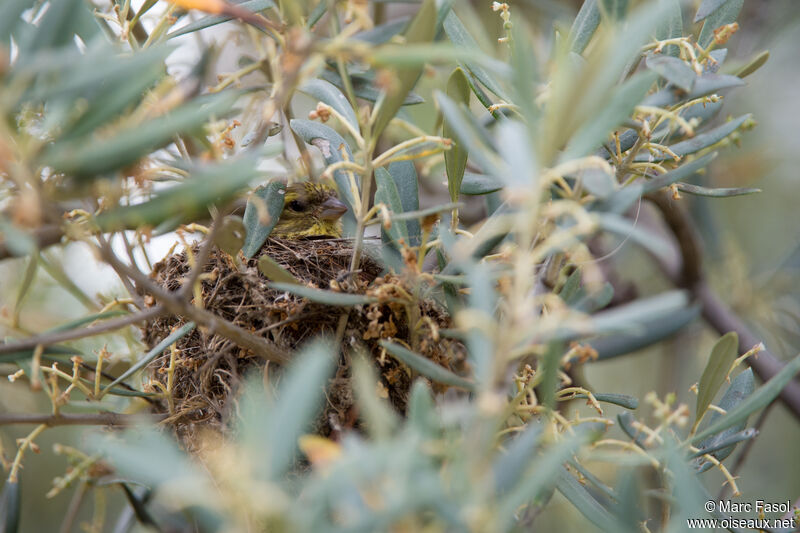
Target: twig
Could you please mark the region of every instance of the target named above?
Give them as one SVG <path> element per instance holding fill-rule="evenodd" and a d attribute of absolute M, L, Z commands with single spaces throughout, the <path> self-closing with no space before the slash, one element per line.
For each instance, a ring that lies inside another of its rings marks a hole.
<path fill-rule="evenodd" d="M 195 284 L 199 278 L 208 260 L 217 234 L 221 226 L 220 215 L 212 216 L 212 223 L 204 242 L 195 258 L 195 262 L 194 267 L 190 273 L 189 277 L 180 290 L 180 295 L 185 298 L 190 298 L 193 292 Z"/>
<path fill-rule="evenodd" d="M 251 350 L 254 354 L 267 360 L 286 364 L 290 359 L 287 354 L 279 350 L 265 339 L 255 335 L 216 315 L 204 309 L 199 308 L 193 305 L 178 294 L 170 292 L 157 285 L 145 274 L 121 262 L 113 252 L 108 244 L 101 241 L 99 251 L 102 258 L 116 271 L 134 281 L 161 303 L 166 310 L 175 315 L 184 317 L 232 341 L 241 347 Z"/>
<path fill-rule="evenodd" d="M 0 355 L 34 349 L 38 346 L 47 346 L 67 341 L 99 335 L 143 321 L 162 314 L 165 310 L 163 306 L 158 305 L 130 315 L 106 321 L 94 326 L 42 334 L 15 342 L 0 344 Z"/>
<path fill-rule="evenodd" d="M 1 413 L 0 414 L 0 426 L 16 424 L 38 424 L 48 427 L 71 425 L 91 425 L 124 426 L 130 425 L 142 420 L 159 421 L 166 418 L 166 414 L 135 415 L 110 412 L 101 413 L 61 414 L 56 415 L 50 414 Z"/>
<path fill-rule="evenodd" d="M 675 284 L 691 291 L 703 307 L 702 314 L 707 323 L 720 334 L 735 331 L 738 336 L 740 353 L 744 353 L 761 342 L 734 312 L 726 306 L 712 290 L 703 277 L 701 263 L 702 252 L 699 243 L 699 238 L 688 216 L 681 207 L 670 201 L 667 195 L 663 192 L 646 196 L 661 212 L 667 225 L 677 240 L 681 257 L 681 269 L 653 255 L 662 270 Z M 768 381 L 783 368 L 783 363 L 768 350 L 764 349 L 755 357 L 749 357 L 746 361 L 762 381 Z M 800 382 L 792 380 L 781 391 L 780 398 L 797 419 L 800 419 Z"/>

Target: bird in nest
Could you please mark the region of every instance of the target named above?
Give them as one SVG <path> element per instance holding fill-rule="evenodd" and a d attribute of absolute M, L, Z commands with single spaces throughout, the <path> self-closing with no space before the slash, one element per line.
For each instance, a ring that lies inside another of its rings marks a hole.
<path fill-rule="evenodd" d="M 336 190 L 328 185 L 319 183 L 303 182 L 290 185 L 286 187 L 284 199 L 284 206 L 279 219 L 271 234 L 275 237 L 290 239 L 315 238 L 342 238 L 342 230 L 341 217 L 347 210 L 347 206 L 337 198 Z"/>

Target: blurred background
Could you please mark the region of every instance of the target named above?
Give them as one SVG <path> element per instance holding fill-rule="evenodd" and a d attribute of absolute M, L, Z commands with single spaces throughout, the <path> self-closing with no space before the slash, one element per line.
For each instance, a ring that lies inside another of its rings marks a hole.
<path fill-rule="evenodd" d="M 744 318 L 774 354 L 786 359 L 800 351 L 800 220 L 797 205 L 800 200 L 800 136 L 798 132 L 800 72 L 800 8 L 795 0 L 746 0 L 739 22 L 741 28 L 729 42 L 727 62 L 744 62 L 764 49 L 770 52 L 768 64 L 746 79 L 747 85 L 727 95 L 721 117 L 752 112 L 758 127 L 742 136 L 741 145 L 728 147 L 712 165 L 702 184 L 717 187 L 760 187 L 763 193 L 728 199 L 685 198 L 711 254 L 704 266 L 722 299 Z M 598 392 L 614 391 L 642 398 L 650 390 L 662 397 L 670 391 L 693 409 L 696 396 L 688 390 L 700 376 L 717 335 L 699 320 L 669 341 L 632 355 L 586 366 L 585 373 Z M 795 501 L 800 495 L 800 481 L 796 464 L 800 425 L 779 403 L 769 409 L 737 481 L 743 493 L 736 501 Z M 33 331 L 41 331 L 86 313 L 78 293 L 124 295 L 122 287 L 77 243 L 61 249 L 51 248 L 44 256 L 54 264 L 61 264 L 78 286 L 67 292 L 41 269 L 20 310 L 20 323 Z M 43 453 L 27 457 L 23 467 L 24 531 L 56 531 L 71 499 L 70 489 L 44 503 L 43 495 L 51 488 L 53 472 L 65 472 L 66 459 L 51 452 L 55 443 L 80 447 L 83 429 L 61 427 L 47 431 L 38 441 Z M 512 9 L 525 11 L 526 21 L 538 35 L 536 55 L 544 65 L 555 28 L 567 32 L 581 1 L 529 0 L 510 2 Z M 639 294 L 654 293 L 668 285 L 650 259 L 630 246 L 623 246 L 611 260 L 614 266 L 626 265 L 620 276 L 634 284 Z M 12 383 L 0 381 L 0 412 L 46 412 L 50 405 L 38 394 L 30 393 L 27 382 Z M 25 273 L 25 262 L 19 259 L 0 262 L 0 311 L 4 322 L 14 313 L 14 303 Z M 416 90 L 427 102 L 407 110 L 416 123 L 430 132 L 437 118 L 430 94 L 446 80 L 446 70 L 431 69 Z M 472 1 L 475 17 L 463 17 L 466 25 L 482 26 L 487 37 L 484 48 L 495 47 L 501 23 L 488 1 Z M 593 529 L 577 512 L 560 513 L 557 505 L 536 523 L 544 530 L 556 526 L 562 531 Z M 421 195 L 428 205 L 442 202 L 447 193 L 442 166 L 428 169 Z M 226 71 L 225 57 L 238 58 L 230 23 L 204 32 L 203 37 L 224 47 L 220 70 Z M 185 37 L 171 60 L 176 75 L 196 60 L 197 41 L 194 35 Z M 13 456 L 15 440 L 30 431 L 30 427 L 0 426 L 0 441 L 5 457 Z M 176 240 L 172 234 L 153 241 L 151 258 L 160 259 Z M 724 479 L 716 470 L 702 477 L 710 494 L 718 495 Z M 117 338 L 119 345 L 107 347 L 123 362 L 137 346 Z M 88 351 L 99 350 L 108 338 L 80 340 L 78 346 Z M 389 18 L 415 10 L 413 5 L 387 7 Z M 699 1 L 686 2 L 683 26 L 687 27 Z M 296 116 L 304 116 L 312 102 L 298 100 Z M 598 462 L 594 470 L 613 482 L 614 474 Z M 85 521 L 91 518 L 91 506 L 85 505 L 80 517 Z M 485 209 L 481 201 L 469 202 L 476 214 Z M 109 503 L 111 512 L 123 498 L 117 493 Z"/>

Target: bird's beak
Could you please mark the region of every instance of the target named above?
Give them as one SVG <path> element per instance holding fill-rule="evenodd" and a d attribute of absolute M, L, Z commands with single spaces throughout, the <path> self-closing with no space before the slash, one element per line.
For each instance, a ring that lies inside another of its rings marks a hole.
<path fill-rule="evenodd" d="M 341 217 L 348 209 L 346 205 L 335 197 L 330 197 L 321 204 L 321 209 L 320 218 L 330 220 L 335 220 Z"/>

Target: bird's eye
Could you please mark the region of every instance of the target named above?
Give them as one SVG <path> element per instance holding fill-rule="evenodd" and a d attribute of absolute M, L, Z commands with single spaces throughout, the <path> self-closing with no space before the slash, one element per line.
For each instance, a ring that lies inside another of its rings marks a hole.
<path fill-rule="evenodd" d="M 289 201 L 288 207 L 292 210 L 298 212 L 302 211 L 305 207 L 304 203 L 298 200 L 294 200 L 290 202 Z"/>

